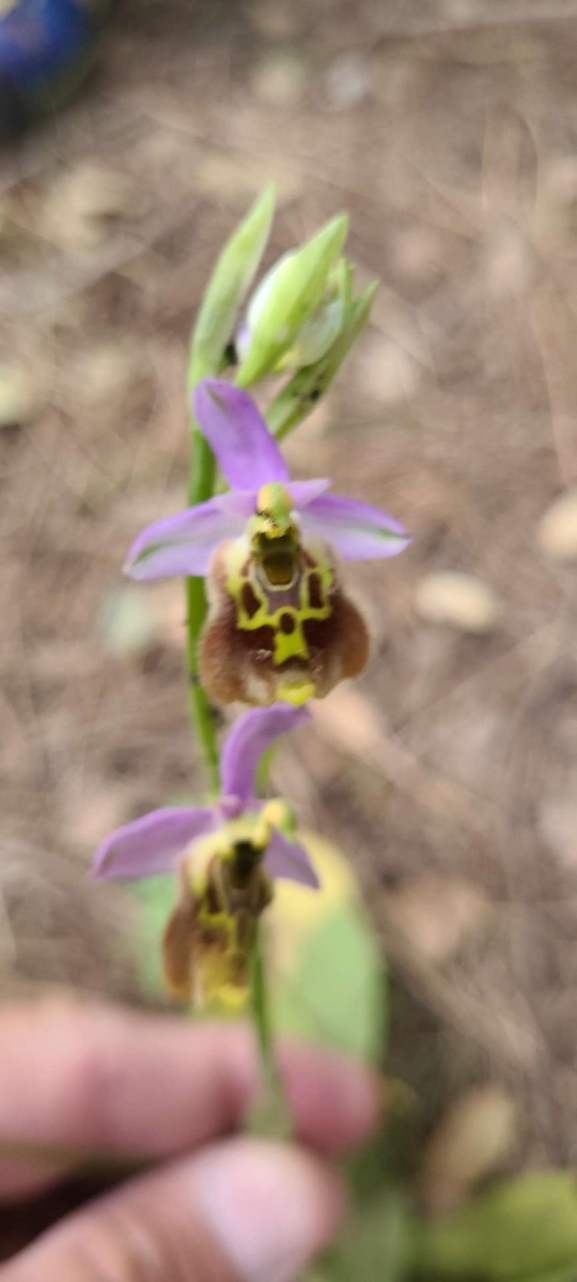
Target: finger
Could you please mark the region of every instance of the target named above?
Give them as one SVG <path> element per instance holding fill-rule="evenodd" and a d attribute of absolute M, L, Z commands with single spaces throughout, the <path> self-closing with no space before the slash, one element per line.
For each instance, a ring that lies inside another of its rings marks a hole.
<path fill-rule="evenodd" d="M 254 1039 L 249 1028 L 221 1023 L 194 1025 L 177 1018 L 147 1016 L 111 1008 L 52 1003 L 7 1009 L 0 1017 L 0 1144 L 15 1143 L 148 1157 L 168 1155 L 194 1147 L 237 1128 L 258 1088 L 258 1068 Z M 331 1154 L 362 1140 L 375 1122 L 376 1095 L 371 1078 L 364 1070 L 339 1056 L 307 1048 L 291 1047 L 282 1049 L 282 1071 L 298 1137 Z M 38 1177 L 38 1170 L 0 1161 L 0 1193 L 6 1195 L 17 1176 L 19 1194 Z"/>
<path fill-rule="evenodd" d="M 318 1160 L 298 1150 L 252 1139 L 231 1139 L 141 1179 L 92 1204 L 52 1230 L 5 1268 L 2 1282 L 37 1282 L 41 1278 L 70 1282 L 134 1282 L 135 1277 L 152 1282 L 294 1282 L 309 1259 L 331 1239 L 341 1219 L 346 1201 L 340 1180 Z"/>
<path fill-rule="evenodd" d="M 289 1104 L 297 1138 L 326 1156 L 335 1157 L 357 1147 L 375 1130 L 379 1119 L 382 1093 L 376 1073 L 344 1053 L 298 1043 L 280 1044 L 278 1058 L 282 1082 Z M 255 1040 L 250 1036 L 249 1051 L 254 1067 L 255 1081 L 259 1081 Z"/>

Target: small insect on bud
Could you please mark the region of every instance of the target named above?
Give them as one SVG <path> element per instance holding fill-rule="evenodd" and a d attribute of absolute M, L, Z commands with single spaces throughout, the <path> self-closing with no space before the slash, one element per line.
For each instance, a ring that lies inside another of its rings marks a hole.
<path fill-rule="evenodd" d="M 197 846 L 180 865 L 180 898 L 166 926 L 163 942 L 164 973 L 168 989 L 174 996 L 191 1001 L 196 1009 L 226 1008 L 233 1009 L 243 1006 L 248 998 L 251 954 L 255 945 L 259 918 L 272 899 L 272 882 L 263 867 L 263 855 L 270 839 L 271 827 L 263 815 L 254 818 L 234 822 L 204 841 L 202 850 Z"/>

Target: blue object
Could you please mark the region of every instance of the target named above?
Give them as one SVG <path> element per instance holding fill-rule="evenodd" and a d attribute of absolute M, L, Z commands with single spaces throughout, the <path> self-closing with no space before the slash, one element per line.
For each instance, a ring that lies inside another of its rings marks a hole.
<path fill-rule="evenodd" d="M 63 97 L 63 90 L 68 83 L 76 84 L 93 44 L 95 27 L 92 17 L 79 0 L 14 0 L 10 8 L 0 14 L 0 137 L 15 133 L 46 106 L 55 106 L 54 99 Z M 11 121 L 11 114 L 17 118 Z"/>

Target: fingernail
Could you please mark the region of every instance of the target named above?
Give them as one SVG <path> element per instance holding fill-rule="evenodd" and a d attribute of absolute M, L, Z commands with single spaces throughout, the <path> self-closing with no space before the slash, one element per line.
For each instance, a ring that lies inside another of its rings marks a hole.
<path fill-rule="evenodd" d="M 330 1241 L 343 1215 L 346 1199 L 343 1187 L 337 1177 L 320 1162 L 292 1149 L 257 1140 L 238 1139 L 201 1153 L 195 1160 L 195 1190 L 210 1231 L 233 1266 L 247 1282 L 293 1282 L 309 1259 Z"/>

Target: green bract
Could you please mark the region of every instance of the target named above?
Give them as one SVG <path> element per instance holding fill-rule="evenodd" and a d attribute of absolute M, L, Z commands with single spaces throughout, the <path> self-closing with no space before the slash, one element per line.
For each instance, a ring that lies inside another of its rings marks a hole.
<path fill-rule="evenodd" d="M 203 298 L 192 339 L 188 379 L 189 392 L 205 375 L 218 373 L 222 365 L 225 349 L 233 333 L 239 311 L 258 269 L 269 235 L 275 207 L 275 186 L 271 183 L 254 204 L 222 250 Z"/>
<path fill-rule="evenodd" d="M 346 303 L 341 331 L 335 341 L 318 361 L 297 371 L 272 402 L 265 416 L 271 431 L 278 439 L 282 439 L 302 421 L 325 393 L 338 372 L 354 342 L 368 321 L 373 301 L 379 282 L 374 280 L 358 297 Z M 348 267 L 346 260 L 341 261 Z"/>
<path fill-rule="evenodd" d="M 277 369 L 282 359 L 292 348 L 302 328 L 320 305 L 327 290 L 330 274 L 338 258 L 346 237 L 348 222 L 347 215 L 340 215 L 331 221 L 300 249 L 281 260 L 270 279 L 264 283 L 264 293 L 260 296 L 250 324 L 250 343 L 235 380 L 239 386 L 246 388 Z"/>

